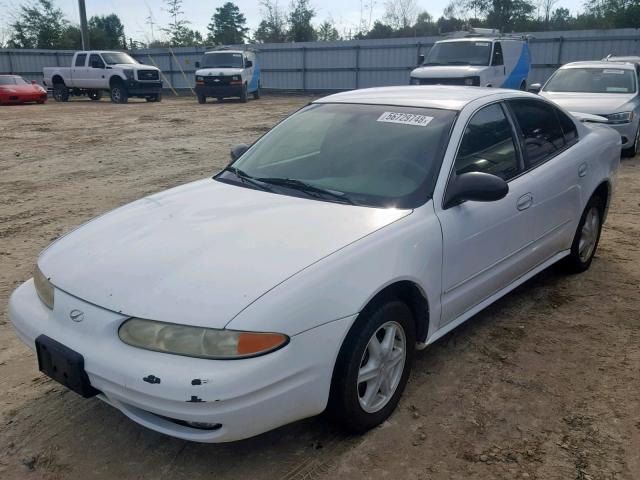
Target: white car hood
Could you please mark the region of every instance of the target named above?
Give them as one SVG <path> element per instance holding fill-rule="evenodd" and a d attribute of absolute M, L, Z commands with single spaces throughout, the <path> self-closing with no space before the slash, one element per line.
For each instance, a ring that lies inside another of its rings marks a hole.
<path fill-rule="evenodd" d="M 597 115 L 616 113 L 623 111 L 627 105 L 635 96 L 635 94 L 612 94 L 614 93 L 601 94 L 553 92 L 543 92 L 539 94 L 569 111 L 587 113 Z"/>
<path fill-rule="evenodd" d="M 487 66 L 454 65 L 453 65 L 448 66 L 425 66 L 414 69 L 411 73 L 411 77 L 420 78 L 450 78 L 465 77 L 479 74 L 479 73 L 487 68 Z"/>
<path fill-rule="evenodd" d="M 138 64 L 119 64 L 109 65 L 113 68 L 118 68 L 136 70 L 155 70 L 159 71 L 159 69 L 151 65 L 144 64 L 140 64 L 136 63 Z"/>
<path fill-rule="evenodd" d="M 203 68 L 196 71 L 195 75 L 200 76 L 210 76 L 208 75 L 217 76 L 222 76 L 241 75 L 243 70 L 244 69 L 238 68 Z"/>
<path fill-rule="evenodd" d="M 37 264 L 56 287 L 91 303 L 127 315 L 170 322 L 221 328 L 243 309 L 273 287 L 315 262 L 343 247 L 409 214 L 410 210 L 381 209 L 346 205 L 276 194 L 230 185 L 211 179 L 206 179 L 149 196 L 110 212 L 89 222 L 56 241 L 41 254 Z"/>

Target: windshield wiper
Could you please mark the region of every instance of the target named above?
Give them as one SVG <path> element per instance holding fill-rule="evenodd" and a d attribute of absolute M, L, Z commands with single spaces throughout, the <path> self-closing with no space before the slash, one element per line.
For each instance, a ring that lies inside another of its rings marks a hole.
<path fill-rule="evenodd" d="M 229 172 L 235 175 L 243 183 L 250 184 L 255 186 L 262 190 L 273 192 L 273 190 L 266 186 L 260 179 L 256 179 L 245 172 L 244 171 L 232 166 L 229 166 L 222 170 L 222 172 Z"/>
<path fill-rule="evenodd" d="M 350 198 L 343 193 L 335 192 L 331 190 L 316 186 L 298 179 L 271 177 L 266 177 L 262 178 L 256 178 L 258 181 L 275 185 L 283 186 L 305 192 L 311 194 L 316 194 L 329 196 L 343 203 L 347 203 L 352 205 L 356 205 Z M 317 198 L 319 195 L 313 195 Z"/>

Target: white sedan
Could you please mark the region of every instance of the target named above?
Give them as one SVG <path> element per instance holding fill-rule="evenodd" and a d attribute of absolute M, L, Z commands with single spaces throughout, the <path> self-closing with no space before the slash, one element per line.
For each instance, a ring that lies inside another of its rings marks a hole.
<path fill-rule="evenodd" d="M 590 267 L 612 194 L 621 145 L 620 135 L 606 126 L 581 124 L 560 108 L 533 94 L 497 89 L 410 86 L 361 90 L 324 97 L 292 115 L 251 146 L 234 147 L 232 164 L 217 175 L 144 198 L 96 218 L 53 243 L 39 256 L 35 275 L 12 294 L 8 314 L 20 338 L 36 352 L 40 370 L 84 397 L 98 396 L 135 421 L 154 430 L 192 441 L 221 442 L 242 439 L 327 410 L 350 431 L 363 432 L 383 422 L 394 411 L 409 376 L 415 349 L 425 347 L 542 270 L 561 260 L 566 268 L 577 273 Z"/>

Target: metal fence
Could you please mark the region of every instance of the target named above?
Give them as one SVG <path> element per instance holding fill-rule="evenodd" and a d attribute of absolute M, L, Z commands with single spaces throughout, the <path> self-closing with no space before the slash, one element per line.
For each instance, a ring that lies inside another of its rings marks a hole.
<path fill-rule="evenodd" d="M 407 38 L 329 42 L 315 42 L 255 45 L 262 72 L 261 83 L 264 89 L 309 91 L 340 90 L 378 86 L 407 84 L 410 70 L 415 68 L 418 55 L 427 54 L 432 45 L 443 37 Z M 614 29 L 609 30 L 594 30 L 543 32 L 535 32 L 530 42 L 532 61 L 532 70 L 529 77 L 529 83 L 542 82 L 558 67 L 571 61 L 600 59 L 611 53 L 618 55 L 640 55 L 640 29 Z M 172 49 L 142 49 L 129 52 L 139 61 L 159 67 L 174 88 L 183 89 L 193 86 L 196 61 L 200 60 L 205 48 L 201 47 L 185 47 Z M 17 73 L 31 80 L 42 81 L 42 67 L 69 66 L 73 51 L 2 49 L 0 53 L 0 73 Z"/>

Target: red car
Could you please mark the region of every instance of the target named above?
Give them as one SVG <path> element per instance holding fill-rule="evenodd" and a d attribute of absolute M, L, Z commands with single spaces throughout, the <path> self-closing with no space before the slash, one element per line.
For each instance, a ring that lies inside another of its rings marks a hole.
<path fill-rule="evenodd" d="M 14 75 L 0 75 L 0 104 L 18 104 L 30 102 L 36 102 L 40 104 L 44 103 L 47 99 L 47 91 L 33 80 L 30 84 L 20 76 Z"/>

